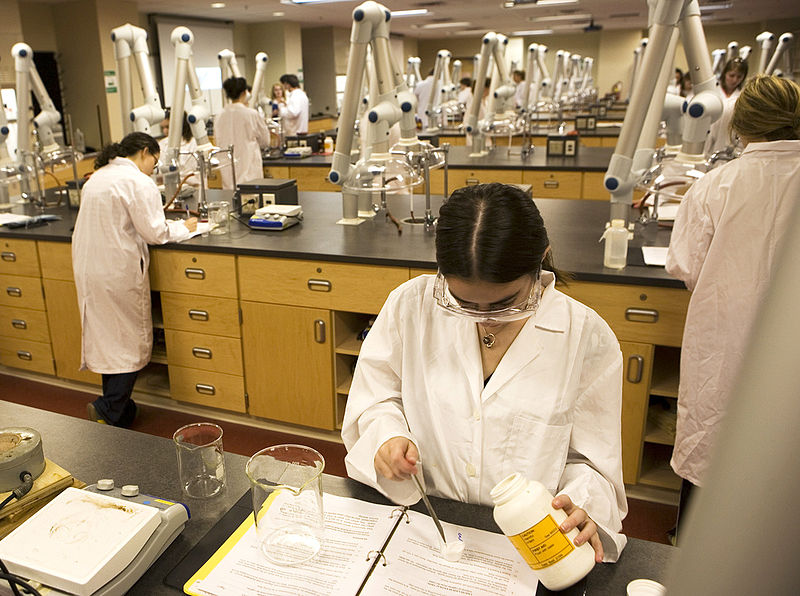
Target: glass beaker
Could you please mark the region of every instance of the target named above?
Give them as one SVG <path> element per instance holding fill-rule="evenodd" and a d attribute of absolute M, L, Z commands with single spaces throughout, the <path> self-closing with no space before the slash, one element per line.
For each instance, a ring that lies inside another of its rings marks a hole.
<path fill-rule="evenodd" d="M 271 562 L 282 565 L 294 565 L 311 559 L 320 551 L 324 530 L 321 478 L 324 468 L 324 458 L 320 453 L 309 447 L 289 444 L 269 447 L 258 452 L 251 457 L 246 466 L 246 472 L 251 483 L 254 518 L 261 551 Z"/>
<path fill-rule="evenodd" d="M 225 482 L 224 454 L 222 444 L 223 429 L 216 424 L 203 422 L 186 425 L 175 431 L 173 438 L 176 447 L 178 462 L 178 470 L 181 487 L 186 495 L 193 498 L 207 498 L 219 494 L 223 489 Z"/>
<path fill-rule="evenodd" d="M 229 229 L 229 203 L 226 201 L 221 201 L 217 202 L 210 202 L 208 205 L 208 220 L 211 227 L 210 233 L 213 235 L 220 235 L 228 233 Z"/>

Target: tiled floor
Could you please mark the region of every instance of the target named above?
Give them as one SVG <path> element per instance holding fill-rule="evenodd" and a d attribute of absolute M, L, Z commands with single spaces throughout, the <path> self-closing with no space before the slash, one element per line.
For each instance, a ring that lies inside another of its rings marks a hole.
<path fill-rule="evenodd" d="M 299 442 L 317 449 L 325 457 L 327 473 L 345 476 L 344 459 L 346 452 L 342 444 L 215 420 L 211 415 L 204 419 L 218 424 L 224 429 L 223 448 L 233 453 L 248 456 L 269 445 Z M 96 398 L 92 394 L 28 380 L 0 373 L 0 399 L 23 404 L 37 408 L 82 418 L 86 417 L 86 404 Z M 666 534 L 675 522 L 676 507 L 629 498 L 629 513 L 623 524 L 623 532 L 630 536 L 668 544 Z M 132 428 L 138 431 L 164 437 L 171 438 L 175 430 L 185 424 L 200 421 L 196 415 L 183 413 L 141 404 L 139 414 Z"/>

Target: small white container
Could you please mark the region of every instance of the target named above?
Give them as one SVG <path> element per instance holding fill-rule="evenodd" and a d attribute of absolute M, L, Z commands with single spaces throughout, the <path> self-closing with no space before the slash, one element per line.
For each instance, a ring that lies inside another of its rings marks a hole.
<path fill-rule="evenodd" d="M 608 268 L 617 269 L 623 269 L 626 265 L 629 234 L 623 219 L 613 219 L 611 224 L 605 231 L 601 239 L 605 241 L 604 254 L 604 266 Z"/>
<path fill-rule="evenodd" d="M 628 596 L 664 596 L 666 593 L 666 588 L 661 584 L 652 580 L 646 579 L 637 579 L 628 583 L 626 591 Z"/>
<path fill-rule="evenodd" d="M 497 484 L 490 493 L 495 504 L 494 517 L 496 523 L 533 570 L 542 584 L 550 590 L 559 591 L 573 585 L 590 572 L 594 566 L 594 550 L 587 542 L 577 547 L 574 541 L 580 531 L 576 528 L 565 534 L 558 528 L 567 517 L 563 510 L 552 508 L 551 503 L 554 498 L 540 482 L 526 480 L 520 473 L 513 473 Z"/>

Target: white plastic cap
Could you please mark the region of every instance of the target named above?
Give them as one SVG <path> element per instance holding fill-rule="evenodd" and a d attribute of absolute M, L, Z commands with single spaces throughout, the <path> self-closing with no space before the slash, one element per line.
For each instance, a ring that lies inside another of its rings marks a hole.
<path fill-rule="evenodd" d="M 630 582 L 627 586 L 627 596 L 662 596 L 666 595 L 666 588 L 661 584 L 652 580 L 646 579 L 637 579 Z"/>
<path fill-rule="evenodd" d="M 625 223 L 623 219 L 613 219 L 611 222 L 611 226 L 614 227 L 624 227 Z"/>
<path fill-rule="evenodd" d="M 103 491 L 109 491 L 114 489 L 114 479 L 100 479 L 97 483 L 97 489 Z"/>

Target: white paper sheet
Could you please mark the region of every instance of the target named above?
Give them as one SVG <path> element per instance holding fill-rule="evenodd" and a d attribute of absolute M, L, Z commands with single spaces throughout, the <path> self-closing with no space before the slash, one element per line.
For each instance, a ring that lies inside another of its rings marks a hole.
<path fill-rule="evenodd" d="M 30 220 L 31 218 L 30 216 L 17 214 L 5 213 L 0 213 L 0 226 L 10 223 L 24 222 Z"/>
<path fill-rule="evenodd" d="M 666 259 L 668 251 L 668 247 L 642 247 L 643 258 L 646 265 L 664 267 L 666 263 Z"/>

